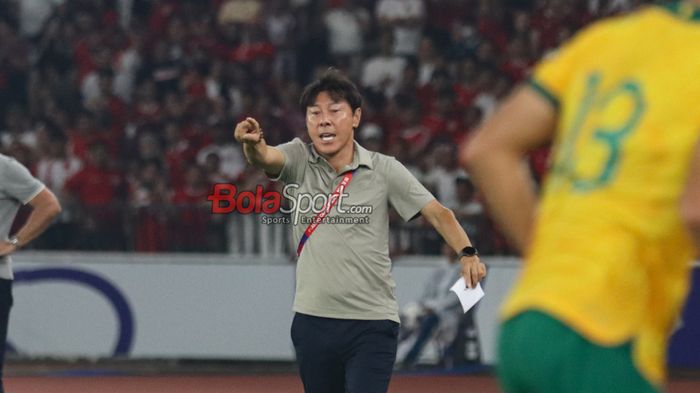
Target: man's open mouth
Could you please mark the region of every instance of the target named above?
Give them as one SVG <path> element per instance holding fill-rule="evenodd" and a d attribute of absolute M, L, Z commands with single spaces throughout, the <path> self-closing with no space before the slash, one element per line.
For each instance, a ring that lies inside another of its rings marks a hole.
<path fill-rule="evenodd" d="M 336 136 L 335 134 L 327 133 L 321 133 L 320 135 L 320 139 L 323 141 L 328 142 L 334 140 Z"/>

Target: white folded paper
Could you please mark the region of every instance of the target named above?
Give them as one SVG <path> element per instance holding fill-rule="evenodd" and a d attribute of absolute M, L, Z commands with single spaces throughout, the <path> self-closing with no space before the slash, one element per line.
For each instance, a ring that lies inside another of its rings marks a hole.
<path fill-rule="evenodd" d="M 484 296 L 484 292 L 479 282 L 476 287 L 472 288 L 467 288 L 464 278 L 460 277 L 450 289 L 452 291 L 458 296 L 460 302 L 464 312 L 465 313 L 470 309 Z"/>

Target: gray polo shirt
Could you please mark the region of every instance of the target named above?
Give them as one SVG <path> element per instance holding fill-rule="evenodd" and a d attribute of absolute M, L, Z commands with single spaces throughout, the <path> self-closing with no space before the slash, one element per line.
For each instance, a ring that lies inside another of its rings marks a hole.
<path fill-rule="evenodd" d="M 27 169 L 13 158 L 0 154 L 0 235 L 3 239 L 7 239 L 14 219 L 21 205 L 26 204 L 30 201 L 43 190 L 44 186 L 40 181 L 33 177 Z M 0 257 L 0 278 L 13 279 L 11 265 L 11 260 L 10 256 Z"/>
<path fill-rule="evenodd" d="M 389 203 L 406 222 L 417 215 L 434 197 L 402 164 L 392 157 L 366 150 L 355 142 L 353 163 L 338 174 L 323 157 L 318 154 L 311 144 L 306 144 L 297 138 L 290 142 L 277 146 L 285 155 L 285 165 L 276 179 L 286 183 L 285 192 L 295 198 L 306 195 L 304 201 L 308 201 L 312 196 L 327 195 L 335 191 L 346 171 L 355 170 L 353 177 L 345 191 L 347 195 L 329 212 L 326 222 L 321 223 L 306 243 L 298 261 L 294 311 L 306 314 L 330 318 L 372 320 L 388 319 L 399 322 L 398 307 L 394 291 L 395 283 L 392 278 L 388 244 L 389 226 Z M 308 226 L 309 219 L 317 215 L 314 211 L 300 213 L 309 203 L 296 203 L 296 209 L 291 214 L 295 247 Z M 316 204 L 320 209 L 325 199 L 317 196 Z M 299 220 L 293 220 L 298 213 Z"/>

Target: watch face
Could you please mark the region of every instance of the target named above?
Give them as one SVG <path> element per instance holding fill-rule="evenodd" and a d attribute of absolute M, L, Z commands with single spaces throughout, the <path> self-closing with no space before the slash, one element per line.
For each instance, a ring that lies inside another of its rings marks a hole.
<path fill-rule="evenodd" d="M 475 247 L 470 246 L 466 246 L 462 251 L 462 255 L 469 256 L 473 256 L 478 254 L 478 252 Z"/>

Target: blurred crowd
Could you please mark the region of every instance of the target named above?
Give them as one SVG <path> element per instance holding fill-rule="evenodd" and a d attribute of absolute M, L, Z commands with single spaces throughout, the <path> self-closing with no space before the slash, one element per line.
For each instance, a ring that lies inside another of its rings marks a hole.
<path fill-rule="evenodd" d="M 234 124 L 249 115 L 259 120 L 271 145 L 306 136 L 304 115 L 298 107 L 299 90 L 319 72 L 331 66 L 344 70 L 363 89 L 363 121 L 355 136 L 364 147 L 397 157 L 447 206 L 453 209 L 471 236 L 487 253 L 509 253 L 508 247 L 490 223 L 467 174 L 457 167 L 456 150 L 517 82 L 526 78 L 532 65 L 590 21 L 627 10 L 641 1 L 619 0 L 157 0 L 0 0 L 0 150 L 18 159 L 58 195 L 65 208 L 59 220 L 37 244 L 38 248 L 146 251 L 261 252 L 262 242 L 253 235 L 248 243 L 232 240 L 259 230 L 261 224 L 230 215 L 212 215 L 207 197 L 214 182 L 234 183 L 241 189 L 255 189 L 256 184 L 273 187 L 259 171 L 250 170 L 231 134 Z M 392 253 L 439 253 L 440 240 L 418 220 L 405 225 L 394 219 L 392 234 Z M 547 164 L 547 148 L 530 157 L 534 176 L 539 180 Z"/>

